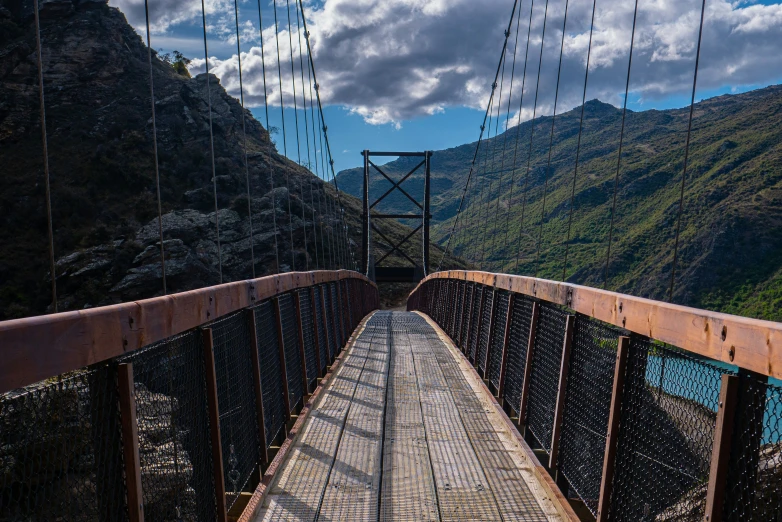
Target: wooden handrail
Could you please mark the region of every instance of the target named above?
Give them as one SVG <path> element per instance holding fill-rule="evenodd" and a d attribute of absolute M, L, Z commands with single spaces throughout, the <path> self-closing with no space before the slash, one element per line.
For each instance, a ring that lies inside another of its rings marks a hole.
<path fill-rule="evenodd" d="M 309 272 L 295 272 L 224 284 L 166 296 L 102 307 L 0 322 L 0 394 L 5 392 L 116 357 L 197 327 L 225 315 L 294 289 L 347 279 L 357 279 L 375 285 L 364 276 L 353 271 L 313 271 Z"/>
<path fill-rule="evenodd" d="M 561 305 L 582 314 L 705 357 L 731 364 L 777 379 L 782 378 L 782 323 L 748 318 L 672 304 L 578 285 L 529 277 L 476 271 L 445 271 L 428 275 L 416 288 L 414 293 L 426 282 L 435 279 L 455 279 L 474 282 L 526 295 Z"/>

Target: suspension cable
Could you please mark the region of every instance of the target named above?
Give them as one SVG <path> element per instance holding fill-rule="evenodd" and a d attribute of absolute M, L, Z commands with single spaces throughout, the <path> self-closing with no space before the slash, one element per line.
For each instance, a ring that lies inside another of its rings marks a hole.
<path fill-rule="evenodd" d="M 689 157 L 689 152 L 697 82 L 701 46 L 705 13 L 706 0 L 702 0 L 702 4 L 694 73 L 691 101 L 688 122 L 688 126 L 685 149 L 685 153 L 681 185 L 677 224 L 675 238 L 674 254 L 671 275 L 669 295 L 669 302 L 673 302 L 673 296 L 675 284 L 675 277 L 678 254 L 678 250 L 682 217 L 685 188 Z"/>
<path fill-rule="evenodd" d="M 167 295 L 165 257 L 165 253 L 162 222 L 162 208 L 160 184 L 159 166 L 156 127 L 156 115 L 154 89 L 153 71 L 152 66 L 152 51 L 150 37 L 150 29 L 148 0 L 144 1 L 145 12 L 148 54 L 149 77 L 151 101 L 153 136 L 153 145 L 155 165 L 155 174 L 158 210 L 158 225 L 160 242 L 161 264 L 162 271 L 163 293 Z"/>
<path fill-rule="evenodd" d="M 313 147 L 315 158 L 314 165 L 316 178 L 320 179 L 320 172 L 318 158 L 317 137 L 315 123 L 315 114 L 313 102 L 312 83 L 313 85 L 310 63 L 307 59 L 307 65 L 309 96 L 310 121 L 312 129 L 312 135 Z M 321 256 L 323 260 L 323 267 L 326 268 L 327 264 L 324 243 L 323 213 L 320 192 L 317 192 L 318 208 L 317 210 L 318 216 L 317 222 L 313 216 L 313 222 L 320 225 L 320 240 Z M 308 38 L 310 34 L 306 33 L 304 37 Z M 312 194 L 312 182 L 309 186 Z M 314 205 L 313 207 L 313 215 L 315 214 Z M 317 243 L 316 245 L 316 257 L 317 255 Z"/>
<path fill-rule="evenodd" d="M 508 233 L 510 226 L 510 215 L 513 204 L 513 198 L 516 180 L 516 170 L 518 151 L 521 133 L 521 121 L 526 82 L 526 74 L 527 70 L 532 23 L 532 18 L 534 6 L 534 0 L 531 0 L 530 13 L 526 46 L 525 51 L 525 57 L 523 73 L 520 99 L 517 122 L 516 136 L 514 150 L 510 192 L 508 207 L 506 214 L 505 241 L 504 248 L 506 249 L 508 245 Z"/>
<path fill-rule="evenodd" d="M 497 85 L 496 81 L 492 86 L 492 94 L 490 98 L 491 104 L 489 114 L 487 143 L 484 151 L 483 166 L 483 182 L 479 183 L 480 178 L 476 177 L 476 182 L 480 187 L 480 194 L 478 206 L 473 213 L 473 228 L 477 228 L 477 234 L 485 238 L 481 225 L 482 210 L 485 202 L 486 183 L 488 168 L 488 161 L 490 145 L 493 116 L 494 96 Z M 474 249 L 475 255 L 479 268 L 483 269 L 483 257 L 484 249 L 478 250 L 479 246 L 476 240 Z"/>
<path fill-rule="evenodd" d="M 449 238 L 437 269 L 439 272 L 443 262 L 446 257 L 457 226 L 464 206 L 465 199 L 475 167 L 476 162 L 481 146 L 486 124 L 490 110 L 493 105 L 493 91 L 492 93 L 484 117 L 480 130 L 479 138 L 469 172 L 464 187 L 455 219 L 453 223 Z M 499 76 L 505 53 L 505 49 L 509 38 L 505 38 L 504 44 L 500 60 L 497 67 L 493 84 L 496 83 Z M 511 29 L 514 16 L 519 0 L 515 0 L 508 27 L 508 32 Z"/>
<path fill-rule="evenodd" d="M 521 221 L 519 231 L 518 250 L 516 259 L 515 270 L 517 272 L 521 253 L 521 240 L 523 232 L 527 193 L 528 181 L 532 155 L 536 113 L 539 90 L 546 29 L 549 0 L 546 0 L 544 15 L 538 70 L 532 119 L 530 121 L 530 144 L 528 154 L 527 164 L 525 174 L 525 180 L 522 201 L 522 208 Z"/>
<path fill-rule="evenodd" d="M 547 190 L 553 145 L 554 133 L 558 102 L 558 95 L 560 83 L 564 46 L 569 0 L 565 0 L 565 9 L 563 23 L 562 35 L 557 78 L 555 93 L 555 98 L 552 119 L 547 165 L 544 175 L 544 189 L 540 222 L 540 227 L 538 241 L 536 258 L 535 277 L 538 276 L 544 222 L 545 218 L 545 210 L 547 195 Z"/>
<path fill-rule="evenodd" d="M 277 0 L 273 0 L 274 15 L 278 74 L 280 99 L 280 104 L 282 123 L 282 127 L 284 154 L 287 158 L 287 144 L 285 123 L 282 78 L 280 53 L 279 46 L 279 30 L 277 10 Z M 285 168 L 286 196 L 288 205 L 289 230 L 290 238 L 291 270 L 295 271 L 295 253 L 293 237 L 293 229 L 291 205 L 291 196 L 289 178 L 289 173 L 287 168 Z"/>
<path fill-rule="evenodd" d="M 275 253 L 276 266 L 275 273 L 279 273 L 280 267 L 277 222 L 276 216 L 277 212 L 274 178 L 273 175 L 272 152 L 272 146 L 269 119 L 268 96 L 266 77 L 265 62 L 263 31 L 263 22 L 261 10 L 260 0 L 257 1 L 259 24 L 259 33 L 262 62 L 261 60 L 264 95 L 264 106 L 265 112 L 266 128 L 268 135 L 268 159 L 271 201 L 273 222 Z"/>
<path fill-rule="evenodd" d="M 43 76 L 41 38 L 38 0 L 33 0 L 34 15 L 36 35 L 36 54 L 38 78 L 39 96 L 39 103 L 41 126 L 41 132 L 45 185 L 45 191 L 47 214 L 47 226 L 49 258 L 51 281 L 51 291 L 53 307 L 53 312 L 58 313 L 56 277 L 56 268 L 54 254 L 53 225 L 53 217 L 51 201 L 50 171 L 49 167 L 48 144 Z"/>
<path fill-rule="evenodd" d="M 579 129 L 572 187 L 567 232 L 567 236 L 565 244 L 565 251 L 562 281 L 566 281 L 566 276 L 569 252 L 570 238 L 574 209 L 574 202 L 576 183 L 579 164 L 585 107 L 590 64 L 594 24 L 597 0 L 593 0 L 593 4 L 587 57 L 585 73 Z"/>
<path fill-rule="evenodd" d="M 624 132 L 625 127 L 627 103 L 629 94 L 629 87 L 634 44 L 634 39 L 637 20 L 638 4 L 638 0 L 635 0 L 635 4 L 628 65 L 626 81 L 625 97 L 623 106 L 620 137 L 617 162 L 617 167 L 614 182 L 613 200 L 612 202 L 609 233 L 604 272 L 604 290 L 607 286 L 608 272 L 613 235 L 613 230 L 617 197 L 618 180 L 621 167 L 621 162 Z"/>
<path fill-rule="evenodd" d="M 254 246 L 254 239 L 252 217 L 252 203 L 250 187 L 250 181 L 247 150 L 246 115 L 245 114 L 243 90 L 242 68 L 239 25 L 238 0 L 234 0 L 235 12 L 238 66 L 240 90 L 240 100 L 241 104 L 243 137 L 244 157 L 244 161 L 246 180 L 246 189 L 248 213 L 250 246 L 252 270 L 251 271 L 253 280 L 256 275 L 255 267 Z"/>

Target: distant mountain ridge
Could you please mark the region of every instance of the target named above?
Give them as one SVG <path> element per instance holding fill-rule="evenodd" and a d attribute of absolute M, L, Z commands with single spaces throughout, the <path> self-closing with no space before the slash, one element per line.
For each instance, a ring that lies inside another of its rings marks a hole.
<path fill-rule="evenodd" d="M 782 86 L 773 86 L 741 94 L 721 96 L 698 102 L 695 107 L 674 298 L 673 302 L 782 321 Z M 484 189 L 484 204 L 480 211 L 474 186 L 462 217 L 467 226 L 452 245 L 456 253 L 479 262 L 484 235 L 487 239 L 485 269 L 514 272 L 516 255 L 520 251 L 518 273 L 556 279 L 562 278 L 581 106 L 556 117 L 550 170 L 546 176 L 552 116 L 536 119 L 526 194 L 523 188 L 533 122 L 527 122 L 483 143 L 475 176 Z M 613 245 L 608 272 L 607 288 L 646 297 L 668 299 L 689 107 L 670 110 L 628 111 L 618 186 Z M 621 110 L 594 99 L 586 104 L 568 260 L 567 281 L 602 287 L 621 122 Z M 448 237 L 475 148 L 475 143 L 435 152 L 432 159 L 434 238 L 442 244 Z M 342 190 L 360 196 L 362 171 L 353 168 L 337 175 Z M 405 201 L 397 197 L 383 202 L 378 208 L 392 213 L 402 209 Z M 405 157 L 384 167 L 398 176 L 410 166 Z M 415 175 L 403 185 L 414 195 L 423 183 Z M 505 221 L 511 205 L 509 239 L 505 241 Z M 538 251 L 541 217 L 543 224 L 539 261 Z M 509 170 L 516 152 L 516 174 Z M 373 192 L 385 190 L 385 183 L 378 183 Z M 512 174 L 515 178 L 512 202 L 510 196 Z M 524 210 L 524 228 L 520 230 L 522 206 Z M 504 161 L 503 180 L 498 178 Z"/>

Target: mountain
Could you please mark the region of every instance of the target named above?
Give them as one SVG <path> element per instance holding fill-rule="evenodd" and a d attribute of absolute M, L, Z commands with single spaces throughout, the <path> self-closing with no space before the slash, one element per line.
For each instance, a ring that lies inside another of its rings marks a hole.
<path fill-rule="evenodd" d="M 108 6 L 104 0 L 46 0 L 40 8 L 55 255 L 59 311 L 64 311 L 161 295 L 162 282 L 147 48 L 119 10 Z M 252 247 L 257 277 L 276 272 L 274 220 L 276 219 L 280 270 L 321 268 L 339 254 L 336 238 L 335 191 L 307 170 L 279 154 L 263 126 L 210 76 L 216 177 L 212 176 L 207 75 L 193 77 L 153 54 L 153 65 L 160 181 L 168 292 L 174 292 L 252 277 Z M 0 0 L 0 209 L 0 320 L 51 311 L 47 226 L 32 0 Z M 359 258 L 361 203 L 346 194 L 341 195 L 353 250 Z M 410 229 L 389 222 L 380 226 L 391 241 L 399 241 Z M 245 121 L 252 224 L 248 212 L 242 115 Z M 217 213 L 212 182 L 217 185 Z M 220 226 L 220 253 L 215 220 Z M 274 186 L 272 191 L 269 169 L 271 164 Z"/>
<path fill-rule="evenodd" d="M 782 321 L 782 85 L 739 94 L 715 97 L 695 104 L 673 302 L 766 319 Z M 484 143 L 461 222 L 467 225 L 454 241 L 455 253 L 480 264 L 484 236 L 486 240 L 484 268 L 562 280 L 581 106 L 555 117 L 551 165 L 547 171 L 552 116 L 535 119 L 529 174 L 524 191 L 532 122 L 528 121 Z M 667 301 L 672 267 L 689 108 L 662 111 L 654 110 L 627 113 L 607 285 L 608 289 Z M 602 288 L 611 215 L 621 126 L 621 110 L 594 99 L 586 104 L 578 174 L 576 179 L 566 280 Z M 434 236 L 441 245 L 447 240 L 476 146 L 475 142 L 434 153 L 432 160 Z M 361 169 L 340 172 L 337 179 L 343 189 L 357 196 L 361 190 Z M 387 164 L 386 169 L 397 177 L 411 166 L 406 158 Z M 392 212 L 402 209 L 403 200 L 389 198 L 377 208 Z M 413 175 L 403 186 L 415 195 L 423 180 Z M 374 193 L 385 191 L 385 182 L 372 187 Z M 506 240 L 506 219 L 510 224 Z"/>

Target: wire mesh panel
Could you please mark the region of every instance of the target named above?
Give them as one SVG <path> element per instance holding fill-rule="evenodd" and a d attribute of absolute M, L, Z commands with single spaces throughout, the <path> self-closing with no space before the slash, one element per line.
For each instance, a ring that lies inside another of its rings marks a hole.
<path fill-rule="evenodd" d="M 256 324 L 257 344 L 261 376 L 262 398 L 263 402 L 266 446 L 270 447 L 281 431 L 285 423 L 285 412 L 282 373 L 279 355 L 279 339 L 272 301 L 265 301 L 253 308 Z"/>
<path fill-rule="evenodd" d="M 285 362 L 289 394 L 289 403 L 292 412 L 303 397 L 303 384 L 298 332 L 298 325 L 293 300 L 293 296 L 289 293 L 278 296 L 281 319 Z"/>
<path fill-rule="evenodd" d="M 353 318 L 353 310 L 351 304 L 351 298 L 350 285 L 348 281 L 343 281 L 341 287 L 343 294 L 344 309 L 344 313 L 346 318 L 345 323 L 347 326 L 348 333 L 352 332 L 354 327 Z"/>
<path fill-rule="evenodd" d="M 458 345 L 460 345 L 461 324 L 460 323 L 462 316 L 462 311 L 465 295 L 465 285 L 463 281 L 458 281 L 457 284 L 455 308 L 453 310 L 454 317 L 452 330 L 453 330 L 452 340 Z"/>
<path fill-rule="evenodd" d="M 481 312 L 482 296 L 485 291 L 483 285 L 476 285 L 476 288 L 474 292 L 473 303 L 471 309 L 469 338 L 468 357 L 474 361 L 479 343 L 479 334 L 478 330 L 479 320 L 481 316 Z"/>
<path fill-rule="evenodd" d="M 782 449 L 782 383 L 774 380 L 770 385 L 764 377 L 740 371 L 739 399 L 734 430 L 730 465 L 727 482 L 724 520 L 735 521 L 782 521 L 782 467 L 780 453 Z"/>
<path fill-rule="evenodd" d="M 15 391 L 0 395 L 0 521 L 62 520 L 85 521 L 91 520 L 124 521 L 127 517 L 123 472 L 122 449 L 116 379 L 116 363 L 75 372 Z"/>
<path fill-rule="evenodd" d="M 526 361 L 533 305 L 533 300 L 523 294 L 516 294 L 514 303 L 509 340 L 507 351 L 506 373 L 504 391 L 504 397 L 514 411 L 518 413 L 521 399 Z"/>
<path fill-rule="evenodd" d="M 476 357 L 474 364 L 477 369 L 482 372 L 485 371 L 486 361 L 486 357 L 488 352 L 491 330 L 491 319 L 493 304 L 497 291 L 487 286 L 484 290 L 486 294 L 481 311 L 481 320 Z"/>
<path fill-rule="evenodd" d="M 618 329 L 582 315 L 577 315 L 573 343 L 571 349 L 558 467 L 570 484 L 591 512 L 596 516 L 605 450 L 617 352 L 618 340 L 622 332 Z"/>
<path fill-rule="evenodd" d="M 550 450 L 559 379 L 567 316 L 567 312 L 556 305 L 541 302 L 532 358 L 532 368 L 530 376 L 529 397 L 529 403 L 527 415 L 527 426 L 540 444 L 546 451 Z"/>
<path fill-rule="evenodd" d="M 461 325 L 461 331 L 459 337 L 459 347 L 464 353 L 467 349 L 466 343 L 467 341 L 467 336 L 469 329 L 471 316 L 470 315 L 470 306 L 472 302 L 475 287 L 475 283 L 465 283 L 465 296 L 463 300 L 461 314 L 462 314 Z"/>
<path fill-rule="evenodd" d="M 339 351 L 339 346 L 337 342 L 337 337 L 335 325 L 336 321 L 335 317 L 331 291 L 328 285 L 325 284 L 320 287 L 320 289 L 324 297 L 325 307 L 324 319 L 327 331 L 327 335 L 329 351 L 329 361 L 332 361 Z"/>
<path fill-rule="evenodd" d="M 330 283 L 329 286 L 332 303 L 334 303 L 333 309 L 335 310 L 335 318 L 334 316 L 336 345 L 337 348 L 336 353 L 338 354 L 341 350 L 343 346 L 343 340 L 345 339 L 342 318 L 343 311 L 340 303 L 336 283 Z"/>
<path fill-rule="evenodd" d="M 315 335 L 314 330 L 315 326 L 309 288 L 298 291 L 300 306 L 301 322 L 304 344 L 304 350 L 306 366 L 307 380 L 311 386 L 317 383 L 318 371 L 318 364 L 315 343 Z"/>
<path fill-rule="evenodd" d="M 318 330 L 318 339 L 320 355 L 319 367 L 321 372 L 323 372 L 328 364 L 329 352 L 329 342 L 328 333 L 324 319 L 324 313 L 322 303 L 320 287 L 316 286 L 313 287 L 315 307 L 314 308 L 314 315 L 316 326 Z"/>
<path fill-rule="evenodd" d="M 243 310 L 206 325 L 212 330 L 220 425 L 225 487 L 228 493 L 227 504 L 228 510 L 235 503 L 241 491 L 245 491 L 253 472 L 257 470 L 260 462 L 260 447 L 251 350 L 252 350 L 248 317 Z"/>
<path fill-rule="evenodd" d="M 193 330 L 127 355 L 122 361 L 133 363 L 143 498 L 145 520 L 154 521 L 196 520 L 205 522 L 214 520 L 216 515 L 215 494 L 212 472 L 213 468 L 202 335 L 200 331 Z"/>
<path fill-rule="evenodd" d="M 703 520 L 705 513 L 705 490 L 708 479 L 714 431 L 718 406 L 721 375 L 731 370 L 635 335 L 632 339 L 625 378 L 611 510 L 612 520 Z"/>
<path fill-rule="evenodd" d="M 489 365 L 487 377 L 498 391 L 499 385 L 503 352 L 504 338 L 510 294 L 504 291 L 498 291 L 496 299 L 498 300 L 495 310 L 495 317 L 493 326 Z"/>

